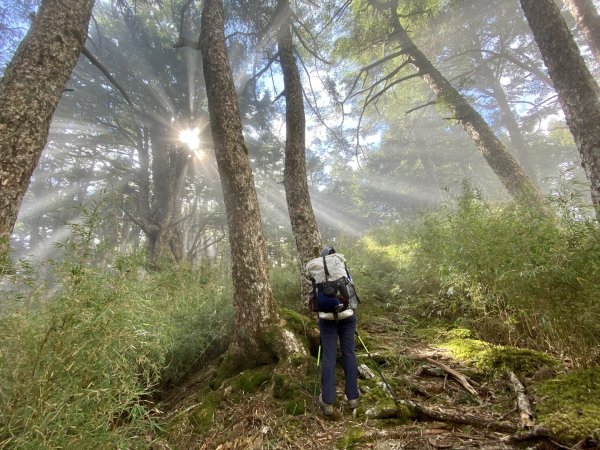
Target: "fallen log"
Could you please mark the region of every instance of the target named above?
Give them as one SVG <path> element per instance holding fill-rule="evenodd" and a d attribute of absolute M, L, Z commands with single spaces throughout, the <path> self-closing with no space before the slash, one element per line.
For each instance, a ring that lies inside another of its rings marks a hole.
<path fill-rule="evenodd" d="M 535 422 L 534 415 L 532 411 L 531 405 L 527 396 L 525 388 L 516 375 L 511 371 L 509 373 L 509 377 L 517 397 L 517 407 L 520 414 L 520 418 L 521 424 L 524 428 L 530 428 L 534 426 Z"/>
<path fill-rule="evenodd" d="M 425 358 L 428 362 L 437 366 L 441 368 L 455 379 L 470 393 L 479 399 L 479 394 L 475 389 L 469 382 L 466 376 L 440 362 L 434 360 L 430 358 Z"/>
<path fill-rule="evenodd" d="M 365 414 L 370 418 L 378 419 L 406 417 L 407 411 L 416 419 L 431 420 L 464 425 L 469 425 L 490 430 L 513 434 L 517 432 L 518 428 L 510 423 L 483 419 L 479 417 L 463 413 L 454 413 L 446 412 L 425 407 L 409 400 L 399 400 L 396 407 L 385 406 L 370 408 Z"/>

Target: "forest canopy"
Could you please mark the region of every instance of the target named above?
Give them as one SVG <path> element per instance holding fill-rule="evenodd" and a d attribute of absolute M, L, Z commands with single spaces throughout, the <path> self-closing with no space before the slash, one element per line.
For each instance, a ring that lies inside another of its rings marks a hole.
<path fill-rule="evenodd" d="M 256 448 L 294 448 L 290 442 L 306 437 L 315 353 L 320 345 L 314 323 L 306 319 L 314 288 L 304 268 L 327 244 L 344 254 L 363 303 L 358 309 L 360 333 L 382 352 L 365 362 L 392 377 L 391 387 L 364 381 L 366 404 L 390 416 L 394 426 L 425 419 L 476 427 L 489 444 L 497 432 L 514 445 L 520 428 L 551 445 L 591 448 L 599 442 L 600 250 L 597 237 L 600 214 L 600 21 L 598 0 L 264 0 L 69 0 L 0 0 L 0 329 L 0 448 L 81 448 L 239 448 L 230 408 L 247 415 L 245 395 L 257 395 L 265 412 L 278 407 L 301 422 L 260 428 L 240 422 Z M 469 395 L 445 388 L 433 395 L 416 378 L 449 369 L 422 365 L 436 358 L 450 360 L 473 377 Z M 343 449 L 384 438 L 366 429 L 367 408 L 348 418 L 341 404 L 341 420 L 354 430 L 341 437 L 330 423 L 323 426 L 323 441 Z M 531 386 L 540 429 L 510 416 L 512 376 Z M 436 416 L 436 410 L 473 407 L 477 418 L 460 411 Z M 388 393 L 396 389 L 404 396 L 401 402 Z M 558 385 L 573 394 L 557 395 Z"/>

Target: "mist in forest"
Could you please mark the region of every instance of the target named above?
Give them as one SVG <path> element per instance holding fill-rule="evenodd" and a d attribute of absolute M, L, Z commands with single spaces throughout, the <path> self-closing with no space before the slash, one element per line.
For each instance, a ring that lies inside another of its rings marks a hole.
<path fill-rule="evenodd" d="M 147 246 L 149 226 L 172 208 L 171 226 L 175 227 L 181 257 L 192 261 L 221 254 L 226 242 L 227 222 L 211 138 L 201 56 L 197 47 L 202 5 L 172 0 L 161 2 L 96 1 L 86 47 L 96 61 L 82 54 L 52 121 L 48 143 L 32 177 L 13 234 L 14 255 L 46 259 L 60 250 L 53 243 L 64 240 L 70 233 L 69 224 L 95 219 L 94 240 L 107 248 L 134 252 Z M 328 2 L 316 9 L 311 2 L 299 2 L 297 58 L 303 85 L 306 117 L 306 160 L 312 205 L 324 240 L 334 240 L 341 235 L 358 237 L 380 225 L 408 220 L 458 196 L 466 183 L 490 201 L 505 201 L 511 197 L 463 129 L 435 99 L 435 95 L 411 65 L 392 60 L 368 69 L 395 45 L 384 41 L 377 23 L 357 25 L 355 14 L 361 3 Z M 555 93 L 518 2 L 511 0 L 491 0 L 482 8 L 479 2 L 464 2 L 416 17 L 409 33 L 417 46 L 490 125 L 496 135 L 545 196 L 552 196 L 565 189 L 576 189 L 588 196 L 581 162 Z M 286 137 L 282 71 L 277 62 L 273 36 L 262 34 L 274 8 L 271 2 L 227 2 L 226 40 L 238 95 L 249 159 L 252 165 L 266 238 L 272 255 L 294 248 L 283 182 L 283 151 Z M 38 5 L 20 0 L 11 12 L 3 1 L 0 19 L 14 34 L 3 34 L 2 63 L 4 68 Z M 592 71 L 598 69 L 583 40 L 580 45 Z M 573 18 L 563 11 L 578 40 Z"/>

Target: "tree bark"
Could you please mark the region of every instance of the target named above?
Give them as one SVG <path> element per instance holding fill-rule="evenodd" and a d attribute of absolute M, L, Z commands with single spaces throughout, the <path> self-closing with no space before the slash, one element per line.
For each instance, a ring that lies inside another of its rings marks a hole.
<path fill-rule="evenodd" d="M 521 6 L 531 29 L 556 90 L 570 130 L 573 136 L 582 160 L 582 165 L 591 186 L 591 197 L 596 210 L 596 216 L 600 219 L 600 211 L 598 207 L 600 203 L 600 102 L 598 96 L 598 86 L 580 54 L 579 49 L 571 34 L 567 25 L 553 0 L 520 0 Z"/>
<path fill-rule="evenodd" d="M 0 83 L 0 255 L 5 254 L 23 196 L 28 186 L 30 178 L 46 143 L 52 117 L 87 37 L 87 29 L 94 0 L 43 0 L 38 13 L 28 33 L 19 46 Z"/>
<path fill-rule="evenodd" d="M 307 310 L 312 292 L 312 285 L 304 273 L 304 267 L 309 260 L 318 256 L 321 245 L 321 237 L 314 214 L 308 188 L 305 153 L 305 115 L 301 80 L 295 58 L 291 24 L 292 13 L 288 0 L 280 0 L 277 10 L 282 12 L 282 22 L 278 35 L 278 49 L 280 62 L 284 78 L 284 89 L 286 101 L 286 132 L 284 182 L 287 205 L 301 267 L 302 306 Z"/>
<path fill-rule="evenodd" d="M 277 338 L 272 332 L 278 321 L 271 288 L 268 276 L 266 246 L 263 235 L 258 201 L 251 169 L 243 136 L 240 116 L 231 69 L 226 50 L 224 31 L 224 16 L 222 0 L 206 0 L 202 12 L 200 39 L 211 129 L 217 163 L 221 181 L 228 222 L 231 253 L 235 319 L 235 332 L 228 350 L 231 362 L 242 368 L 266 363 L 277 359 L 275 347 Z"/>
<path fill-rule="evenodd" d="M 600 17 L 592 1 L 593 0 L 563 0 L 565 4 L 575 19 L 578 27 L 580 29 L 592 52 L 597 61 L 600 62 Z"/>
<path fill-rule="evenodd" d="M 521 167 L 510 154 L 478 112 L 474 109 L 416 46 L 400 22 L 397 12 L 398 0 L 393 0 L 391 4 L 390 24 L 394 32 L 393 36 L 402 47 L 403 52 L 409 57 L 411 62 L 417 69 L 420 75 L 430 87 L 437 96 L 439 101 L 445 105 L 452 113 L 455 119 L 463 126 L 490 167 L 498 177 L 512 197 L 519 200 L 524 200 L 542 210 L 543 200 L 540 192 Z"/>

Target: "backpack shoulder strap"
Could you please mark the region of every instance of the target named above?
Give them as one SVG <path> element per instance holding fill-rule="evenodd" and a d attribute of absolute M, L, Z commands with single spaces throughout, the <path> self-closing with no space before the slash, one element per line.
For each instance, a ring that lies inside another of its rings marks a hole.
<path fill-rule="evenodd" d="M 344 260 L 344 267 L 348 280 L 352 281 L 351 275 L 350 274 L 348 270 L 346 262 Z"/>
<path fill-rule="evenodd" d="M 326 261 L 326 257 L 324 255 L 322 258 L 323 260 L 323 264 L 326 280 L 327 282 L 330 275 L 328 269 Z"/>

